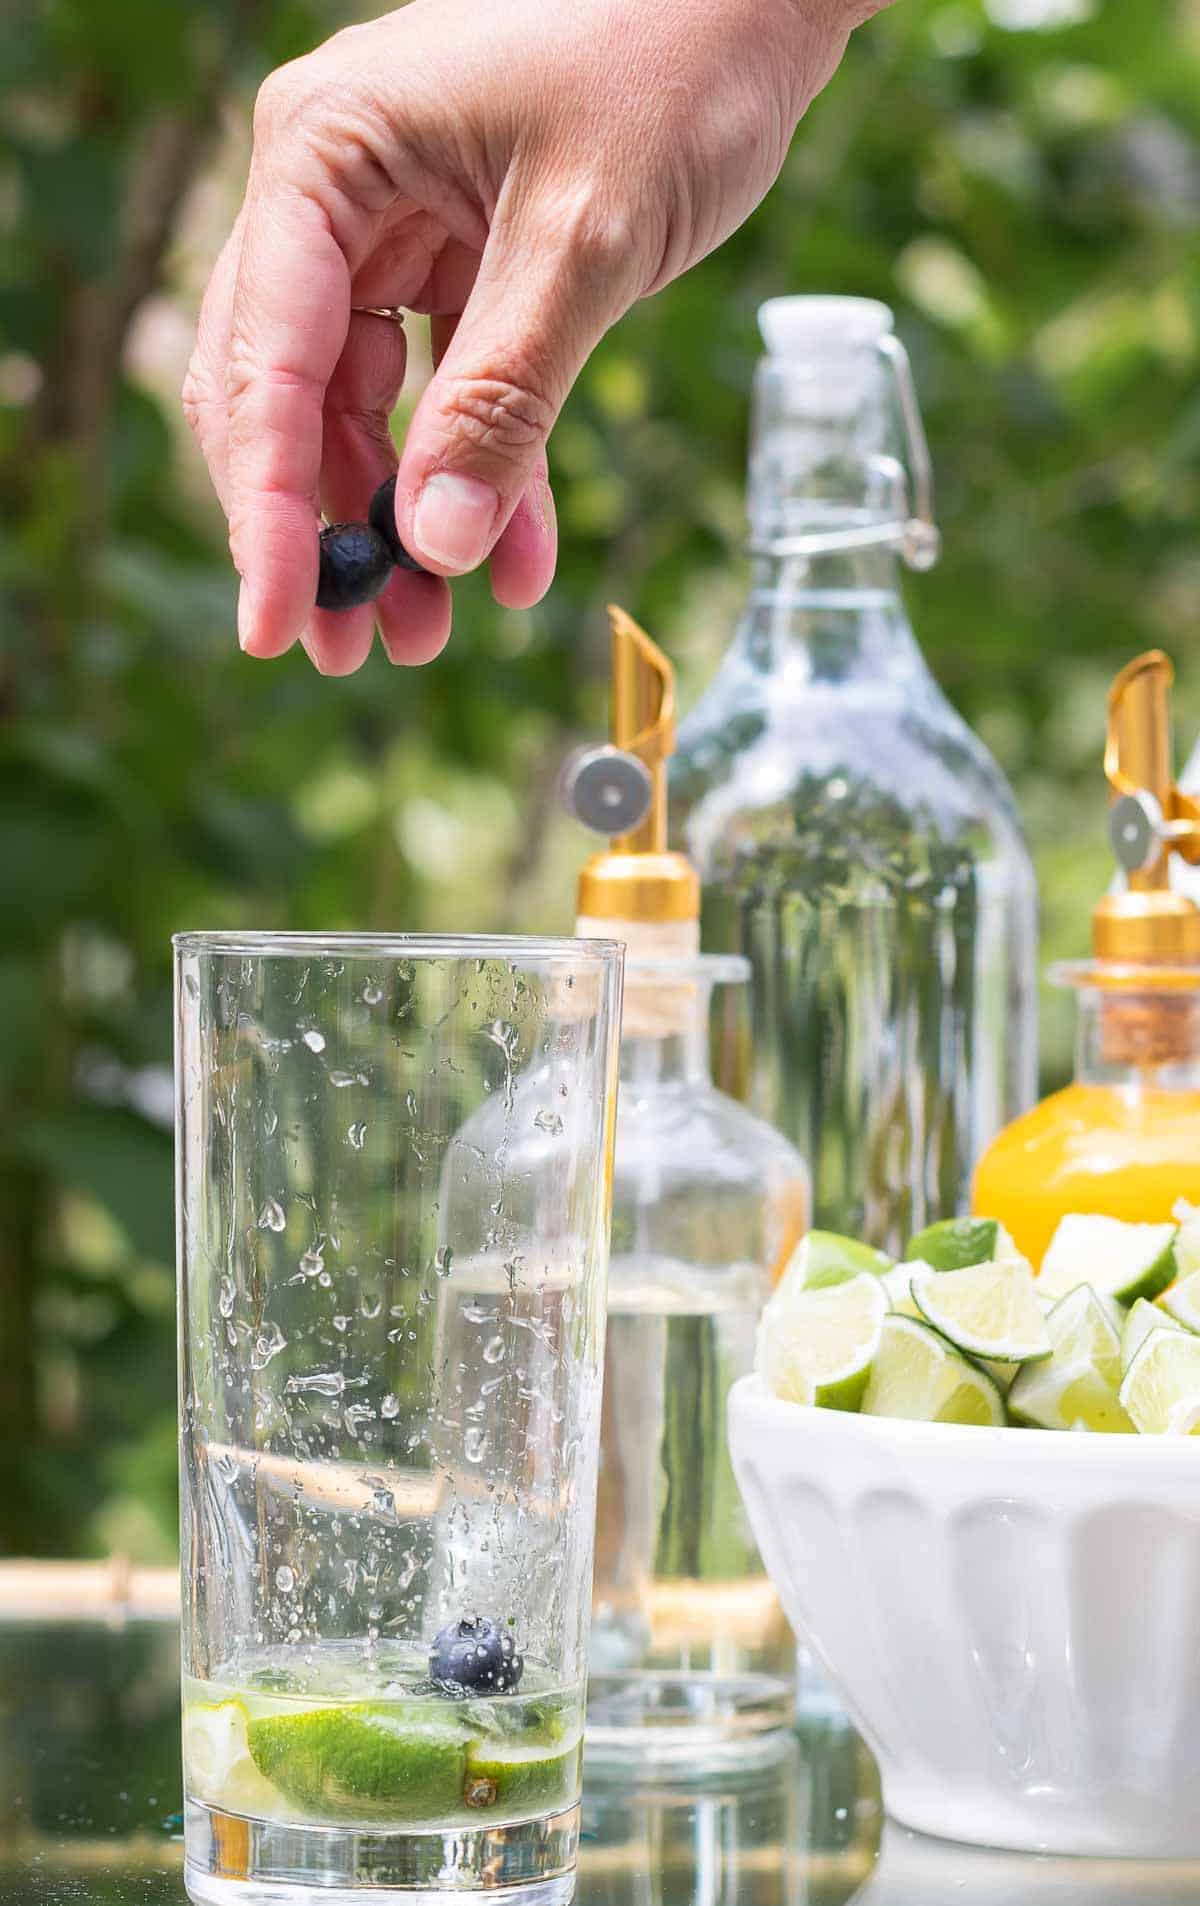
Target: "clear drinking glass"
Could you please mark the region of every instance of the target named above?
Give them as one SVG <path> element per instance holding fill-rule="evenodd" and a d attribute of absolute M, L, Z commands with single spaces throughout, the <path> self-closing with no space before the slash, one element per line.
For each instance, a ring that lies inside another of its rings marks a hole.
<path fill-rule="evenodd" d="M 621 950 L 604 942 L 198 934 L 176 940 L 186 1887 L 198 1902 L 396 1899 L 483 1887 L 549 1906 L 570 1896 L 575 1858 L 599 1424 Z"/>

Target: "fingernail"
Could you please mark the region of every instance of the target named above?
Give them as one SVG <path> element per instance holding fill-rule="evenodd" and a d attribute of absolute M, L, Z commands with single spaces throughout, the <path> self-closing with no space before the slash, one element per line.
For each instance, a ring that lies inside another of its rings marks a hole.
<path fill-rule="evenodd" d="M 490 486 L 480 480 L 448 472 L 439 472 L 427 480 L 418 497 L 413 524 L 418 552 L 452 570 L 463 571 L 476 567 L 488 552 L 499 507 L 499 496 Z"/>

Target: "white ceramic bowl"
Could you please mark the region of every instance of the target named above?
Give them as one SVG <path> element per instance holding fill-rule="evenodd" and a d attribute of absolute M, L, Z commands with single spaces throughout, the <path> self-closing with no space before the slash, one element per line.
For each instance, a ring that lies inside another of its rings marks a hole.
<path fill-rule="evenodd" d="M 816 1652 L 879 1761 L 886 1808 L 900 1822 L 927 1834 L 1007 1848 L 1089 1855 L 1200 1855 L 1200 1446 L 1192 1440 L 945 1426 L 810 1409 L 770 1397 L 758 1377 L 746 1377 L 730 1393 L 729 1432 L 734 1466 L 755 1534 L 794 1629 Z"/>

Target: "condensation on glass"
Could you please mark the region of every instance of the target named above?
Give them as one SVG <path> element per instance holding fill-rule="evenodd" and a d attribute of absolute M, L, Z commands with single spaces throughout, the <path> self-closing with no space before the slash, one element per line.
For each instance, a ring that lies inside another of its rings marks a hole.
<path fill-rule="evenodd" d="M 575 1852 L 599 1421 L 621 950 L 603 943 L 196 935 L 177 940 L 178 1151 L 187 1884 L 195 1900 L 338 1901 L 498 1885 L 549 1903 L 569 1895 Z M 464 1620 L 478 1639 L 477 1683 L 447 1683 L 431 1650 L 442 1632 Z"/>

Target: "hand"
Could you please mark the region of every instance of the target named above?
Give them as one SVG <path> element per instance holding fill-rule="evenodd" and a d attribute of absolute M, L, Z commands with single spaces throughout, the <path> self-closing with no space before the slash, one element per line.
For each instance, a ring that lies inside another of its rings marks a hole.
<path fill-rule="evenodd" d="M 777 175 L 798 118 L 835 69 L 851 29 L 884 0 L 414 0 L 397 12 L 347 30 L 266 80 L 255 107 L 253 156 L 244 204 L 205 297 L 184 403 L 229 521 L 231 554 L 242 578 L 238 639 L 255 656 L 278 656 L 299 637 L 323 673 L 349 673 L 367 657 L 376 621 L 393 662 L 424 662 L 442 648 L 451 626 L 448 578 L 489 559 L 496 601 L 520 609 L 539 600 L 553 577 L 557 536 L 545 455 L 549 429 L 592 346 L 625 310 L 712 250 L 749 214 Z M 370 495 L 396 463 L 387 425 L 405 376 L 405 335 L 394 321 L 350 312 L 358 305 L 400 305 L 430 314 L 437 369 L 412 418 L 399 469 L 395 508 L 400 539 L 434 575 L 397 572 L 375 604 L 337 614 L 315 610 L 318 509 L 332 520 L 364 519 Z"/>

